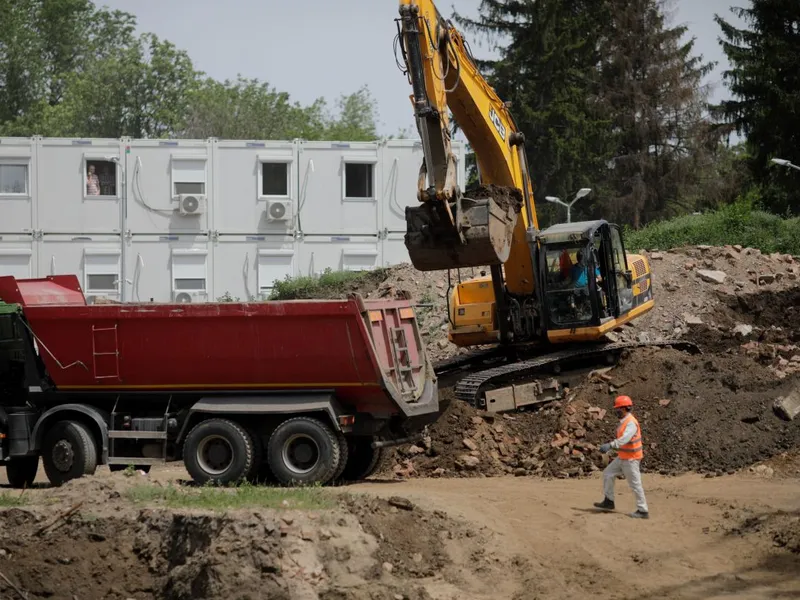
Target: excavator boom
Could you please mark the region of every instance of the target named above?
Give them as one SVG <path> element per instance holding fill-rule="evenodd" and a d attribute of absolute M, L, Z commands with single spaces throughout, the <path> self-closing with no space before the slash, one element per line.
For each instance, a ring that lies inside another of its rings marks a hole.
<path fill-rule="evenodd" d="M 419 206 L 408 208 L 406 214 L 407 228 L 406 243 L 412 262 L 417 269 L 425 271 L 467 267 L 502 265 L 513 259 L 514 244 L 525 246 L 525 229 L 536 224 L 524 150 L 524 138 L 517 130 L 506 106 L 480 74 L 460 33 L 442 17 L 431 0 L 400 0 L 399 34 L 406 69 L 413 91 L 411 98 L 424 153 L 418 184 Z M 456 157 L 452 151 L 449 109 L 475 151 L 484 186 L 466 196 L 459 188 L 456 179 Z M 520 268 L 531 268 L 530 259 L 523 256 Z"/>

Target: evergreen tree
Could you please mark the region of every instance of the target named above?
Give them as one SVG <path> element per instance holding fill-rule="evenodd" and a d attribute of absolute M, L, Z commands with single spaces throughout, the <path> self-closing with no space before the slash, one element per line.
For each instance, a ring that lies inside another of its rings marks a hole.
<path fill-rule="evenodd" d="M 486 77 L 502 99 L 511 103 L 511 111 L 519 128 L 526 136 L 526 143 L 535 197 L 541 199 L 548 194 L 566 199 L 581 187 L 593 187 L 605 163 L 609 122 L 592 100 L 597 83 L 596 66 L 600 59 L 599 48 L 605 0 L 482 0 L 479 19 L 473 20 L 456 15 L 456 21 L 467 30 L 486 36 L 498 45 L 502 57 L 496 61 L 476 61 Z M 537 212 L 546 213 L 544 202 L 537 202 Z M 591 205 L 588 199 L 575 208 L 584 210 Z"/>
<path fill-rule="evenodd" d="M 716 112 L 739 133 L 746 136 L 750 159 L 749 163 L 754 179 L 761 187 L 763 201 L 768 209 L 781 213 L 788 210 L 797 213 L 800 209 L 800 179 L 797 172 L 771 166 L 770 159 L 780 157 L 800 164 L 800 24 L 800 4 L 795 0 L 751 0 L 749 8 L 731 8 L 732 12 L 746 23 L 744 28 L 736 28 L 718 15 L 714 17 L 721 28 L 723 37 L 720 42 L 731 66 L 723 75 L 733 97 L 716 107 Z"/>
<path fill-rule="evenodd" d="M 683 41 L 686 27 L 668 28 L 665 21 L 664 2 L 660 0 L 607 0 L 611 11 L 606 37 L 601 42 L 601 84 L 598 98 L 612 122 L 613 153 L 610 159 L 611 167 L 604 181 L 604 216 L 619 222 L 626 222 L 637 228 L 649 220 L 695 209 L 696 198 L 690 193 L 702 175 L 698 168 L 708 143 L 704 115 L 707 92 L 701 84 L 703 78 L 713 67 L 713 63 L 704 63 L 701 57 L 692 55 L 694 40 Z"/>

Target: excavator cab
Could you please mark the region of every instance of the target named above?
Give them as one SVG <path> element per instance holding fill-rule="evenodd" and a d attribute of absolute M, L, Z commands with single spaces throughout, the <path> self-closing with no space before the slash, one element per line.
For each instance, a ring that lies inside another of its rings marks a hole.
<path fill-rule="evenodd" d="M 631 270 L 619 227 L 602 220 L 559 224 L 542 231 L 538 235 L 541 287 L 542 315 L 548 339 L 552 342 L 593 340 L 628 320 L 633 310 L 652 299 L 649 268 L 644 257 L 636 256 L 636 274 Z"/>

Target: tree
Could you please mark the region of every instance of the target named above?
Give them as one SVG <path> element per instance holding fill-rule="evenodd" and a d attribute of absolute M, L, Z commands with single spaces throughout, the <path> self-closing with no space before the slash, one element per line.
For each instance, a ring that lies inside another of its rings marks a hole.
<path fill-rule="evenodd" d="M 745 22 L 746 27 L 738 29 L 718 15 L 714 16 L 722 32 L 721 45 L 731 65 L 722 75 L 733 97 L 715 106 L 715 114 L 739 133 L 745 135 L 747 147 L 750 156 L 749 165 L 755 181 L 760 186 L 763 204 L 774 212 L 783 213 L 788 210 L 797 213 L 800 209 L 797 172 L 771 167 L 770 160 L 776 157 L 798 160 L 800 144 L 800 36 L 800 4 L 794 0 L 751 0 L 749 8 L 731 8 L 732 12 Z"/>
<path fill-rule="evenodd" d="M 214 137 L 226 139 L 287 139 L 369 141 L 377 139 L 375 103 L 366 87 L 353 94 L 341 97 L 338 103 L 338 115 L 329 114 L 326 103 L 321 97 L 306 107 L 292 101 L 288 93 L 278 91 L 267 83 L 240 77 L 236 82 L 226 81 L 221 83 L 209 78 L 191 95 L 186 128 L 182 133 L 182 137 L 199 138 Z"/>
<path fill-rule="evenodd" d="M 613 144 L 609 170 L 602 183 L 603 213 L 609 218 L 638 227 L 652 219 L 694 210 L 693 197 L 689 192 L 701 177 L 697 167 L 707 143 L 704 114 L 707 91 L 702 85 L 702 79 L 713 67 L 713 63 L 704 63 L 702 57 L 693 55 L 694 39 L 683 41 L 686 27 L 666 27 L 663 0 L 608 0 L 611 11 L 607 32 L 600 45 L 600 87 L 597 100 L 611 120 L 610 139 Z"/>
<path fill-rule="evenodd" d="M 514 0 L 482 0 L 480 8 L 480 18 L 473 20 L 456 15 L 456 20 L 467 29 L 488 37 L 502 56 L 496 61 L 476 61 L 483 73 L 502 99 L 511 103 L 511 110 L 519 129 L 526 135 L 528 156 L 535 196 L 555 195 L 568 198 L 580 187 L 591 186 L 605 163 L 608 120 L 591 100 L 595 93 L 600 36 L 602 32 L 603 0 L 539 0 L 533 3 Z"/>

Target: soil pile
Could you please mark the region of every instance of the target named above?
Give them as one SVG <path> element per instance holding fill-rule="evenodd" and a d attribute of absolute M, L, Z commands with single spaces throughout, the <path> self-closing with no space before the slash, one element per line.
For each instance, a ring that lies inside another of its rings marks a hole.
<path fill-rule="evenodd" d="M 607 375 L 591 379 L 569 394 L 566 402 L 556 402 L 537 410 L 496 416 L 475 410 L 464 402 L 453 400 L 440 420 L 431 427 L 430 437 L 418 445 L 398 450 L 391 470 L 397 476 L 486 476 L 505 474 L 567 477 L 583 475 L 604 467 L 610 456 L 599 453 L 599 445 L 612 439 L 618 422 L 611 409 L 615 395 L 623 393 L 634 398 L 635 410 L 644 431 L 645 453 L 642 470 L 671 474 L 692 471 L 720 474 L 745 467 L 800 445 L 800 421 L 784 422 L 772 410 L 774 400 L 791 392 L 800 383 L 797 377 L 777 378 L 770 369 L 754 361 L 743 351 L 729 354 L 691 355 L 676 350 L 647 348 L 632 353 Z"/>
<path fill-rule="evenodd" d="M 0 596 L 14 597 L 13 585 L 32 600 L 40 598 L 122 598 L 184 600 L 196 598 L 247 598 L 357 600 L 380 597 L 431 600 L 426 587 L 446 580 L 456 590 L 464 573 L 493 567 L 480 551 L 483 542 L 471 528 L 440 513 L 425 511 L 400 496 L 386 500 L 342 495 L 336 508 L 316 511 L 253 509 L 222 513 L 175 511 L 162 507 L 135 509 L 118 496 L 102 504 L 83 505 L 67 519 L 55 516 L 65 507 L 14 508 L 0 512 L 0 570 L 12 583 L 0 581 Z M 458 544 L 472 553 L 469 564 L 454 563 L 448 544 Z M 122 491 L 130 485 L 117 479 L 106 484 Z M 72 486 L 72 501 L 79 486 Z"/>

